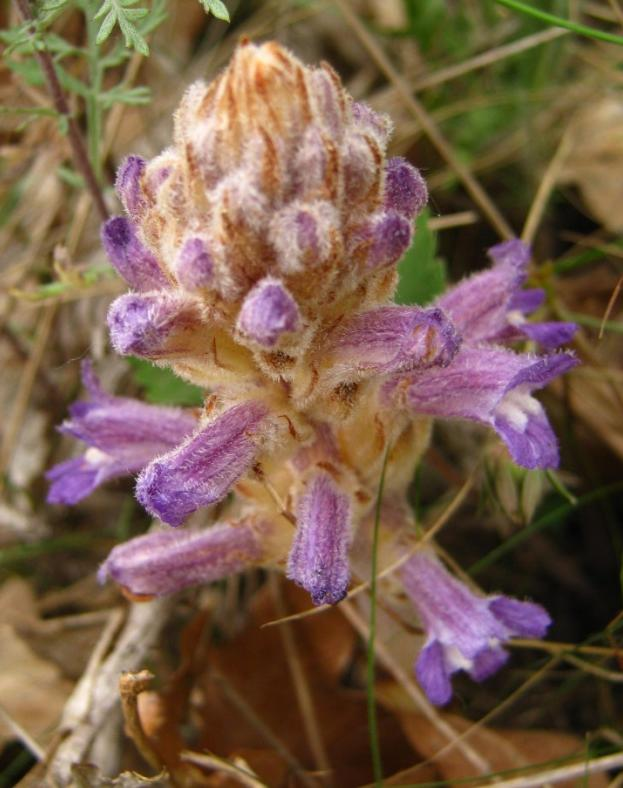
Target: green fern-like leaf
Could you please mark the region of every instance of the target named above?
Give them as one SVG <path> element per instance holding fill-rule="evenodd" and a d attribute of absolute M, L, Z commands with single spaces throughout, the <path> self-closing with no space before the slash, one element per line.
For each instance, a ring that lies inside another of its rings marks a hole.
<path fill-rule="evenodd" d="M 111 34 L 115 26 L 119 27 L 124 38 L 126 47 L 132 48 L 144 55 L 149 55 L 149 48 L 145 39 L 134 23 L 148 14 L 148 8 L 131 8 L 138 0 L 104 0 L 95 16 L 95 20 L 103 17 L 96 40 L 97 45 L 103 43 Z"/>
<path fill-rule="evenodd" d="M 211 13 L 214 17 L 226 22 L 230 22 L 230 18 L 228 10 L 224 3 L 220 0 L 200 0 L 201 4 L 208 15 Z"/>

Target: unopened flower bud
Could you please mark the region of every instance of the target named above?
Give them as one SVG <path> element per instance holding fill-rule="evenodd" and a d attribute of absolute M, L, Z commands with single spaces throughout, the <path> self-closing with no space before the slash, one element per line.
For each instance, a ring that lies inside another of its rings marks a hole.
<path fill-rule="evenodd" d="M 300 317 L 298 307 L 294 299 L 279 280 L 271 277 L 266 277 L 257 284 L 248 294 L 242 306 L 237 323 L 237 328 L 241 335 L 252 342 L 265 347 L 271 347 L 275 345 L 282 334 L 296 331 L 300 324 Z"/>
<path fill-rule="evenodd" d="M 102 227 L 102 241 L 111 263 L 130 286 L 139 291 L 152 290 L 166 288 L 169 283 L 156 258 L 142 243 L 138 237 L 134 225 L 128 219 L 119 216 L 111 218 Z"/>

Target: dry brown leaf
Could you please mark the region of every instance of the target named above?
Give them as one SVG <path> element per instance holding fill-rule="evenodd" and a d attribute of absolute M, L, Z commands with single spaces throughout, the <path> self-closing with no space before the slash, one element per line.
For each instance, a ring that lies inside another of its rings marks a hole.
<path fill-rule="evenodd" d="M 47 741 L 60 716 L 65 703 L 72 689 L 72 684 L 63 678 L 59 669 L 56 665 L 37 656 L 10 624 L 0 624 L 0 702 L 8 714 L 40 744 Z M 5 723 L 0 720 L 0 746 L 16 736 Z"/>
<path fill-rule="evenodd" d="M 484 756 L 491 765 L 493 772 L 501 772 L 583 755 L 585 744 L 581 738 L 560 732 L 540 730 L 504 730 L 481 727 L 468 735 L 465 740 L 471 747 Z M 420 753 L 436 765 L 443 779 L 450 780 L 480 775 L 473 766 L 456 747 L 437 756 L 447 743 L 425 717 L 414 714 L 402 714 L 401 718 L 405 734 Z M 467 731 L 474 723 L 453 714 L 446 714 L 441 717 L 460 733 Z M 591 775 L 585 785 L 595 788 L 608 785 L 603 775 Z M 571 788 L 576 783 L 572 781 L 558 784 Z M 415 768 L 413 778 L 418 773 Z"/>
<path fill-rule="evenodd" d="M 582 108 L 569 129 L 569 152 L 561 172 L 560 181 L 577 185 L 590 212 L 608 229 L 615 232 L 623 231 L 623 214 L 620 209 L 623 202 L 623 179 L 621 175 L 623 168 L 623 102 L 617 94 L 609 94 Z"/>

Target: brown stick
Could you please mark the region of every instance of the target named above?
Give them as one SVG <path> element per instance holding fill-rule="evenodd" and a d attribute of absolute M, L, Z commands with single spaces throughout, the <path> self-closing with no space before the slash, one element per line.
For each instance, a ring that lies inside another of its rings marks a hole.
<path fill-rule="evenodd" d="M 79 127 L 72 113 L 60 83 L 53 60 L 46 48 L 39 49 L 35 48 L 35 55 L 39 62 L 52 99 L 57 112 L 66 118 L 68 125 L 68 135 L 76 167 L 82 175 L 102 220 L 106 220 L 109 215 L 102 193 L 88 156 Z M 32 36 L 36 33 L 33 14 L 30 7 L 29 0 L 14 0 L 17 10 L 23 20 L 31 23 L 29 30 Z"/>

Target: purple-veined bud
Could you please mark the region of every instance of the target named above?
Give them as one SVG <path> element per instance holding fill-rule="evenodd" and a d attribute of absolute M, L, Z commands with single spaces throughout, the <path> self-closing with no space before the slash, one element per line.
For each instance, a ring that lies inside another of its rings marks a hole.
<path fill-rule="evenodd" d="M 108 323 L 112 345 L 120 355 L 133 355 L 148 358 L 172 357 L 187 354 L 195 333 L 199 337 L 202 321 L 199 305 L 192 297 L 170 292 L 136 294 L 130 293 L 119 297 L 112 303 L 108 313 Z"/>
<path fill-rule="evenodd" d="M 194 236 L 186 239 L 183 244 L 176 261 L 175 272 L 180 283 L 186 290 L 193 291 L 209 287 L 213 279 L 214 271 L 214 262 L 209 252 L 207 244 L 202 238 Z"/>
<path fill-rule="evenodd" d="M 217 524 L 198 532 L 170 530 L 146 534 L 130 540 L 114 548 L 98 571 L 98 580 L 102 583 L 110 578 L 134 595 L 156 597 L 176 592 L 191 586 L 213 582 L 241 571 L 258 562 L 262 555 L 261 530 L 251 519 L 232 524 Z"/>
<path fill-rule="evenodd" d="M 118 170 L 115 185 L 115 189 L 127 213 L 133 218 L 139 218 L 145 207 L 145 198 L 141 186 L 141 179 L 145 170 L 146 164 L 145 160 L 141 156 L 131 155 L 124 160 Z"/>
<path fill-rule="evenodd" d="M 155 257 L 138 238 L 134 224 L 124 217 L 118 216 L 110 219 L 103 225 L 101 235 L 104 247 L 111 263 L 127 283 L 135 289 L 141 291 L 163 289 L 169 286 L 168 279 L 160 267 Z"/>
<path fill-rule="evenodd" d="M 88 447 L 83 455 L 54 466 L 46 475 L 52 483 L 46 499 L 51 503 L 74 504 L 88 495 L 98 486 L 108 480 L 125 476 L 140 470 L 156 457 L 180 444 L 196 427 L 197 421 L 193 414 L 177 408 L 149 405 L 133 399 L 112 396 L 103 391 L 89 363 L 84 362 L 82 370 L 83 382 L 91 397 L 88 401 L 77 401 L 70 407 L 70 418 L 59 427 L 60 431 L 83 441 Z"/>
<path fill-rule="evenodd" d="M 433 365 L 447 366 L 458 351 L 461 340 L 454 326 L 440 309 L 432 308 L 389 306 L 375 309 L 346 318 L 328 337 L 321 351 L 322 356 L 332 367 L 339 376 L 356 378 L 407 371 Z"/>
<path fill-rule="evenodd" d="M 387 210 L 394 210 L 410 219 L 417 215 L 426 205 L 428 198 L 428 191 L 424 180 L 419 171 L 403 158 L 396 157 L 388 160 L 385 171 L 385 206 Z"/>
<path fill-rule="evenodd" d="M 269 238 L 277 254 L 277 259 L 280 271 L 287 275 L 293 274 L 321 264 L 329 257 L 332 247 L 332 240 L 339 227 L 339 217 L 334 207 L 326 201 L 317 201 L 309 203 L 293 202 L 275 215 L 270 224 Z"/>
<path fill-rule="evenodd" d="M 403 585 L 421 620 L 427 636 L 426 642 L 416 662 L 415 671 L 418 679 L 431 702 L 437 705 L 446 705 L 452 697 L 451 675 L 463 669 L 476 681 L 483 681 L 504 665 L 509 655 L 501 646 L 513 636 L 543 638 L 551 622 L 549 615 L 540 605 L 497 595 L 485 597 L 476 594 L 444 568 L 432 551 L 422 550 L 409 559 L 402 571 Z"/>
<path fill-rule="evenodd" d="M 251 401 L 231 408 L 205 426 L 178 448 L 155 460 L 143 470 L 137 482 L 136 494 L 139 501 L 150 514 L 173 526 L 179 525 L 196 510 L 221 500 L 235 483 L 250 467 L 257 453 L 262 424 L 267 414 L 267 408 L 259 402 Z"/>
<path fill-rule="evenodd" d="M 284 333 L 296 331 L 300 324 L 300 316 L 297 303 L 282 283 L 277 279 L 270 277 L 266 277 L 256 284 L 254 288 L 247 294 L 240 311 L 237 322 L 237 330 L 246 338 L 259 345 L 266 347 L 273 347 Z"/>
<path fill-rule="evenodd" d="M 507 446 L 514 461 L 525 468 L 546 468 L 557 467 L 559 459 L 557 442 L 541 403 L 532 396 L 531 392 L 544 386 L 556 377 L 574 367 L 579 362 L 571 353 L 560 353 L 539 357 L 525 353 L 519 354 L 494 345 L 471 346 L 464 344 L 451 362 L 446 368 L 435 367 L 411 373 L 404 379 L 394 378 L 384 387 L 383 398 L 389 403 L 400 390 L 404 391 L 405 403 L 417 413 L 425 415 L 473 420 L 493 427 Z"/>
<path fill-rule="evenodd" d="M 396 211 L 390 211 L 378 215 L 364 226 L 360 234 L 367 249 L 366 260 L 367 267 L 371 269 L 377 269 L 395 264 L 409 247 L 412 235 L 412 229 L 411 222 Z"/>
<path fill-rule="evenodd" d="M 346 595 L 350 579 L 348 552 L 352 537 L 350 504 L 347 495 L 341 491 L 328 473 L 322 472 L 313 477 L 298 502 L 297 513 L 297 527 L 288 561 L 287 576 L 310 593 L 314 604 L 336 604 Z"/>

